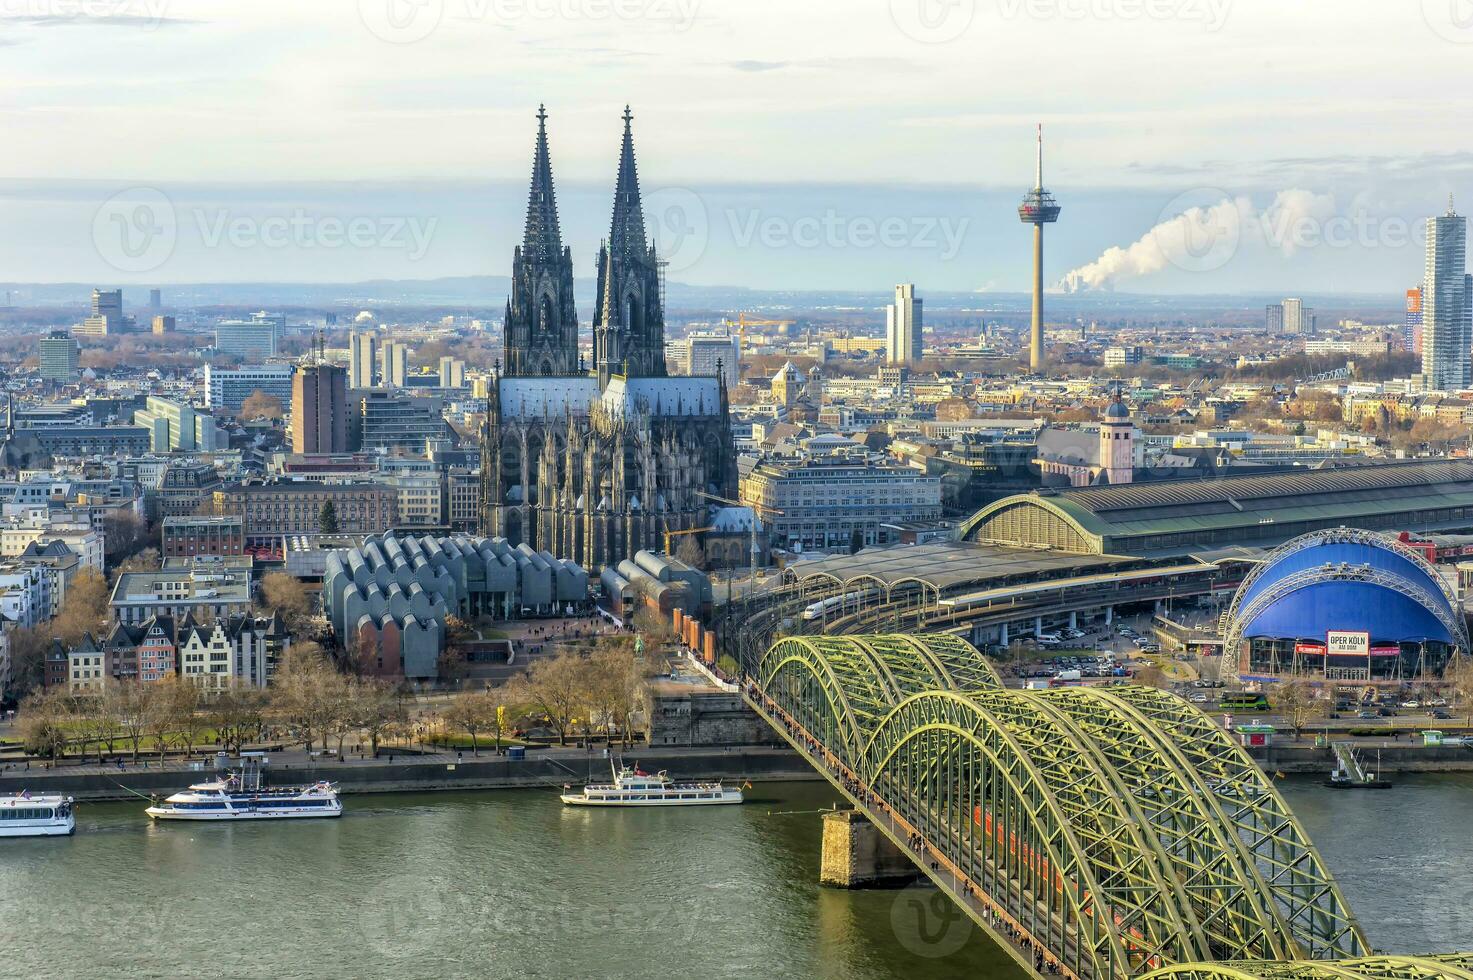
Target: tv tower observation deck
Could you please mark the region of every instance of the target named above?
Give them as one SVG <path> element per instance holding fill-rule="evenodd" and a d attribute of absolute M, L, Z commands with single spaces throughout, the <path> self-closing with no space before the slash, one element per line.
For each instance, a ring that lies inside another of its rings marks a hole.
<path fill-rule="evenodd" d="M 1058 221 L 1061 209 L 1051 194 L 1043 187 L 1042 176 L 1043 149 L 1041 125 L 1039 123 L 1037 141 L 1037 161 L 1035 186 L 1025 196 L 1018 209 L 1021 222 L 1034 225 L 1034 236 L 1032 314 L 1030 336 L 1030 370 L 1036 372 L 1042 369 L 1044 355 L 1043 341 L 1043 225 Z"/>

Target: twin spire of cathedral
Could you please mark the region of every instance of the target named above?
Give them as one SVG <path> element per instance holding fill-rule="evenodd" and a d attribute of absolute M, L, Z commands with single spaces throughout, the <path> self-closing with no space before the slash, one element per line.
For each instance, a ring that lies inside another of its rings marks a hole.
<path fill-rule="evenodd" d="M 632 113 L 626 105 L 610 232 L 598 255 L 596 303 L 593 319 L 594 369 L 603 388 L 615 376 L 665 377 L 663 303 L 660 264 L 646 234 L 632 133 Z M 545 107 L 540 106 L 524 240 L 513 277 L 513 294 L 508 304 L 506 351 L 508 374 L 573 374 L 577 358 L 576 315 L 572 303 L 571 262 L 560 235 L 548 144 Z"/>
<path fill-rule="evenodd" d="M 555 196 L 546 124 L 547 114 L 544 105 L 539 105 L 538 124 L 523 246 L 523 253 L 534 258 L 554 259 L 561 254 L 562 246 Z M 615 255 L 646 257 L 648 246 L 633 143 L 631 109 L 626 105 L 623 115 L 624 127 L 608 246 Z"/>

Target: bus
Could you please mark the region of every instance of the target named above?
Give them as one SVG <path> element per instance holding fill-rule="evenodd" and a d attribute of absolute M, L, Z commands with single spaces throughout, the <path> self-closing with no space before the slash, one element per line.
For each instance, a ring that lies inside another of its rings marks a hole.
<path fill-rule="evenodd" d="M 1225 711 L 1261 711 L 1265 712 L 1270 710 L 1271 706 L 1267 698 L 1263 693 L 1247 692 L 1235 692 L 1222 695 L 1220 702 L 1220 708 Z"/>

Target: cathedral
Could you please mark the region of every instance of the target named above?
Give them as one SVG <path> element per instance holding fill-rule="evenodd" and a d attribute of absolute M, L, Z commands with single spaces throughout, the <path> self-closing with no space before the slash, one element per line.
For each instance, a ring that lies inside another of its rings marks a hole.
<path fill-rule="evenodd" d="M 580 357 L 571 250 L 561 242 L 544 112 L 540 110 L 523 244 L 514 251 L 511 292 L 506 308 L 503 361 L 491 378 L 482 440 L 481 533 L 574 560 L 593 573 L 645 549 L 663 551 L 665 533 L 705 528 L 714 497 L 733 497 L 737 486 L 726 386 L 720 377 L 670 377 L 666 368 L 662 266 L 653 244 L 647 240 L 633 146 L 632 116 L 626 107 L 609 237 L 599 249 L 590 372 Z"/>

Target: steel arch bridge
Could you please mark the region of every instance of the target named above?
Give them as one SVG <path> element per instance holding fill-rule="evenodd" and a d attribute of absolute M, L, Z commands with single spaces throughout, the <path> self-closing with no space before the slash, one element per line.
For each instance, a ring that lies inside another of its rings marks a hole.
<path fill-rule="evenodd" d="M 1473 980 L 1473 954 L 1446 954 L 1420 957 L 1383 955 L 1331 962 L 1231 962 L 1211 964 L 1189 964 L 1162 969 L 1148 974 L 1145 980 Z"/>
<path fill-rule="evenodd" d="M 762 657 L 746 691 L 754 706 L 1013 954 L 1011 935 L 1032 953 L 1019 961 L 1075 978 L 1124 978 L 1207 963 L 1347 960 L 1370 953 L 1366 940 L 1315 848 L 1271 782 L 1229 735 L 1194 706 L 1148 687 L 1072 688 L 1035 692 L 1007 690 L 981 653 L 957 636 L 919 636 L 817 636 L 780 639 Z M 1251 974 L 1199 974 L 1240 979 Z"/>

